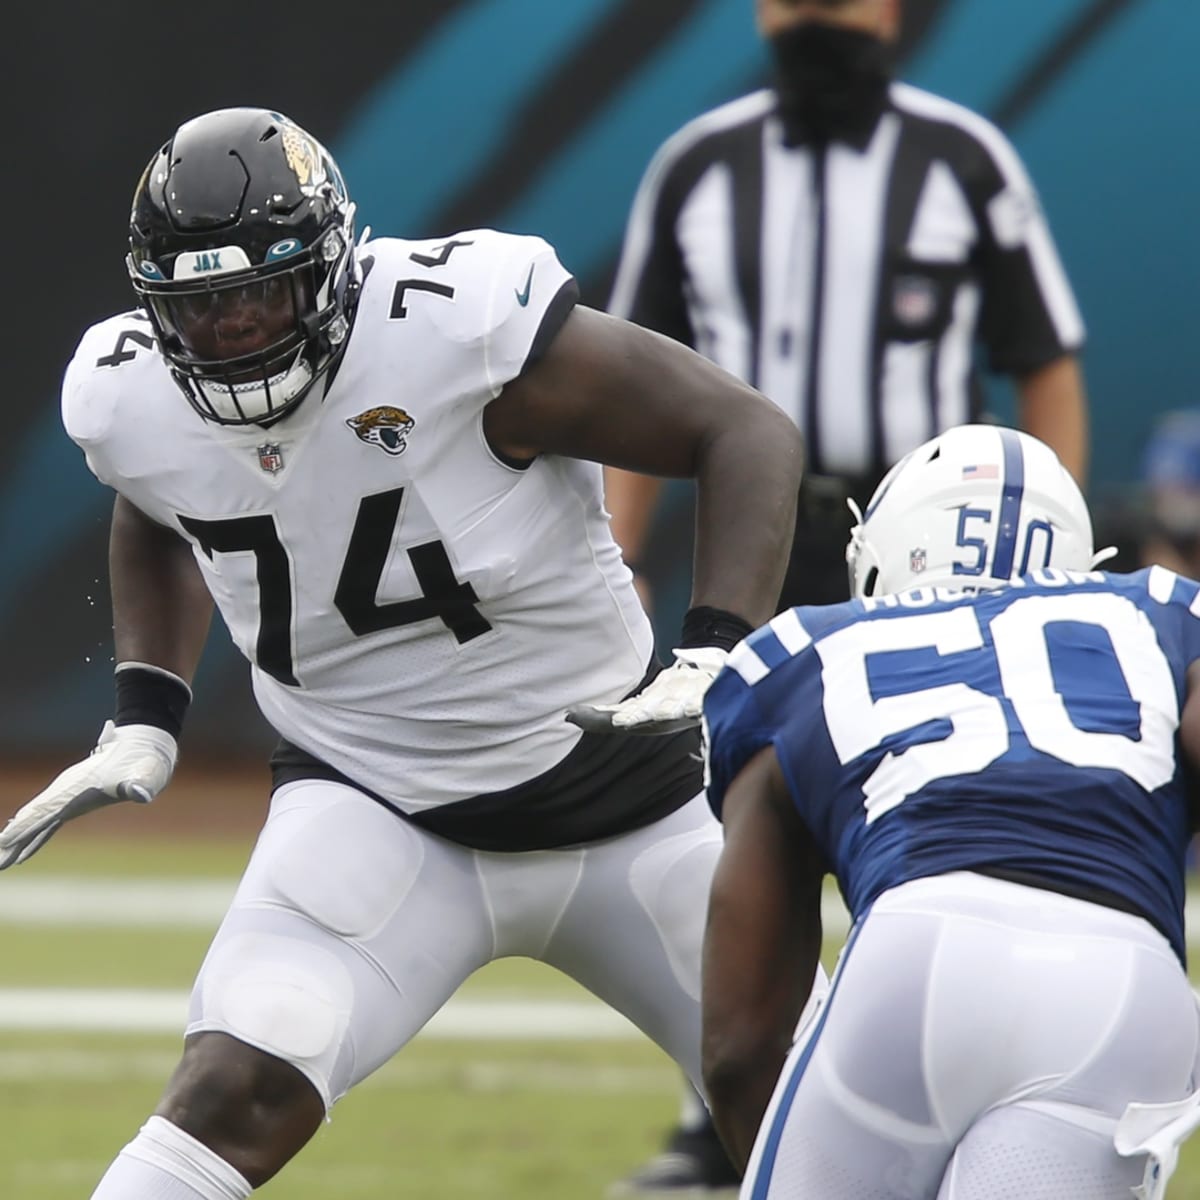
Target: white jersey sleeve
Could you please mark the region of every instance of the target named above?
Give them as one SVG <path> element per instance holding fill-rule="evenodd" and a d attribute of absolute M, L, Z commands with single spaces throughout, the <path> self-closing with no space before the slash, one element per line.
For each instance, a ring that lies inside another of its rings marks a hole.
<path fill-rule="evenodd" d="M 492 275 L 484 345 L 486 375 L 496 394 L 541 354 L 557 332 L 578 297 L 578 287 L 558 259 L 553 249 L 539 237 L 510 238 L 506 254 L 498 260 Z"/>
<path fill-rule="evenodd" d="M 578 287 L 572 275 L 561 265 L 553 248 L 540 237 L 512 235 L 490 230 L 472 230 L 439 241 L 398 243 L 385 240 L 368 244 L 368 251 L 377 257 L 378 268 L 394 277 L 389 318 L 429 320 L 439 336 L 437 343 L 455 354 L 448 375 L 460 374 L 473 363 L 479 374 L 488 401 L 545 351 L 578 299 Z"/>
<path fill-rule="evenodd" d="M 117 315 L 93 325 L 85 331 L 65 372 L 61 392 L 61 417 L 68 435 L 83 450 L 89 468 L 100 481 L 115 489 L 121 482 L 120 473 L 104 451 L 119 405 L 122 390 L 140 391 L 149 376 L 159 383 L 170 380 L 155 347 L 155 340 L 148 321 L 139 310 Z"/>

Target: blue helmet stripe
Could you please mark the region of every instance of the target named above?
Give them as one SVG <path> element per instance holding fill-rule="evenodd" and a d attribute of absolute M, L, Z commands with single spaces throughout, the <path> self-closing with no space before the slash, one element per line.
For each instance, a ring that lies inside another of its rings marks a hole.
<path fill-rule="evenodd" d="M 1003 482 L 996 543 L 991 574 L 998 579 L 1012 578 L 1021 505 L 1024 489 L 1024 461 L 1020 440 L 1014 430 L 1001 428 L 997 430 L 1000 437 L 1003 457 Z"/>

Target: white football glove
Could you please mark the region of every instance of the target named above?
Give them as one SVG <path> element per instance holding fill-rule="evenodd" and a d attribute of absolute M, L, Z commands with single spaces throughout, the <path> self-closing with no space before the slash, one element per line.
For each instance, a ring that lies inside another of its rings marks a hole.
<path fill-rule="evenodd" d="M 648 735 L 668 734 L 699 725 L 704 695 L 727 659 L 728 651 L 717 647 L 707 646 L 674 649 L 675 663 L 659 673 L 645 689 L 617 704 L 590 706 L 576 706 L 568 710 L 567 719 L 588 732 L 623 732 Z"/>
<path fill-rule="evenodd" d="M 123 801 L 148 803 L 169 783 L 177 758 L 177 740 L 165 730 L 149 725 L 134 724 L 117 727 L 108 720 L 90 757 L 64 770 L 40 794 L 20 808 L 0 833 L 0 870 L 19 864 L 34 854 L 66 822 L 94 810 Z"/>

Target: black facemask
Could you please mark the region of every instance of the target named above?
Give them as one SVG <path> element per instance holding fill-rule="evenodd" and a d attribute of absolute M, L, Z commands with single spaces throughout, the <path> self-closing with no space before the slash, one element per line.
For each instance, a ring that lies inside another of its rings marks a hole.
<path fill-rule="evenodd" d="M 886 104 L 891 74 L 891 48 L 883 39 L 866 32 L 817 21 L 805 21 L 789 28 L 768 40 L 776 66 L 776 87 L 787 146 L 809 142 L 849 141 L 855 144 L 865 144 Z"/>

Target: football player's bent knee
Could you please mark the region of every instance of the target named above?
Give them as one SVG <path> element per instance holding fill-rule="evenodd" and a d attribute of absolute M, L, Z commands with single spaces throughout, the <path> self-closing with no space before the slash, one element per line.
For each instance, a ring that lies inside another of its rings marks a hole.
<path fill-rule="evenodd" d="M 290 1064 L 223 1033 L 211 1032 L 190 1036 L 183 1058 L 164 1094 L 156 1113 L 203 1143 L 253 1180 L 256 1172 L 273 1173 L 305 1142 L 324 1117 L 324 1107 L 309 1081 Z"/>
<path fill-rule="evenodd" d="M 353 981 L 344 963 L 326 948 L 297 938 L 259 933 L 238 935 L 221 942 L 205 965 L 198 984 L 200 1010 L 189 1026 L 189 1032 L 220 1031 L 293 1066 L 308 1080 L 327 1109 L 332 1102 L 331 1079 L 341 1056 L 348 1032 L 353 1001 Z"/>

